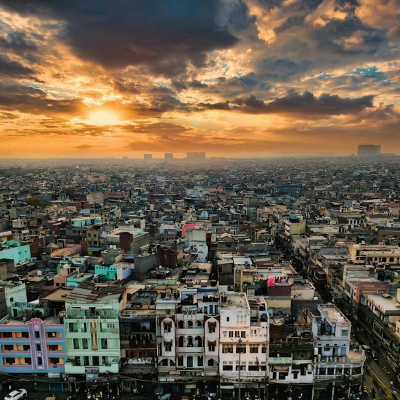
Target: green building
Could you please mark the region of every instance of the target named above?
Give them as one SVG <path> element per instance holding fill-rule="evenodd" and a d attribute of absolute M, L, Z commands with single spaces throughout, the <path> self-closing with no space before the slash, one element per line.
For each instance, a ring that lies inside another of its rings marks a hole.
<path fill-rule="evenodd" d="M 19 241 L 8 241 L 0 245 L 0 259 L 10 259 L 14 260 L 14 263 L 17 264 L 28 261 L 31 261 L 31 255 L 30 246 Z"/>
<path fill-rule="evenodd" d="M 105 373 L 118 373 L 120 366 L 120 344 L 119 321 L 120 309 L 123 309 L 126 303 L 126 290 L 118 285 L 97 286 L 92 282 L 84 282 L 74 289 L 67 295 L 65 304 L 66 308 L 65 329 L 67 353 L 65 368 L 65 374 L 87 374 L 88 379 L 94 375 Z"/>

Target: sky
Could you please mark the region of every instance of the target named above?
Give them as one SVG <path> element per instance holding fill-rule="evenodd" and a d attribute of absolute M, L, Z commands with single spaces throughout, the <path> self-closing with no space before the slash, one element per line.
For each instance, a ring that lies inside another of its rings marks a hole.
<path fill-rule="evenodd" d="M 141 157 L 146 152 L 160 158 L 167 151 L 179 157 L 190 151 L 205 151 L 207 156 L 230 157 L 260 157 L 306 155 L 349 155 L 357 152 L 358 144 L 380 144 L 383 152 L 400 152 L 400 0 L 83 0 L 0 0 L 0 157 Z"/>

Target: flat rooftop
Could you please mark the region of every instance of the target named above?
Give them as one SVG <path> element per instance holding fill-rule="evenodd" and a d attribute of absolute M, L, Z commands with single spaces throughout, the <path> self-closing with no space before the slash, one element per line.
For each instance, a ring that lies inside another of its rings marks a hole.
<path fill-rule="evenodd" d="M 221 303 L 221 308 L 224 310 L 231 310 L 242 309 L 250 310 L 250 309 L 246 296 L 242 293 L 238 293 L 234 294 L 232 293 L 228 293 L 224 295 L 228 298 L 226 303 Z"/>
<path fill-rule="evenodd" d="M 367 297 L 369 301 L 370 301 L 383 312 L 397 311 L 400 316 L 400 307 L 397 307 L 397 302 L 395 298 L 391 296 L 390 297 L 386 297 L 384 292 L 380 294 L 365 294 Z"/>

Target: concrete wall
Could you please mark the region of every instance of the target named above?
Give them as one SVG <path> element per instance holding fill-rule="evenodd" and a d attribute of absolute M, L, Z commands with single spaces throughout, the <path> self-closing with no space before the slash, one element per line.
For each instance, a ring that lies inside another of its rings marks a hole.
<path fill-rule="evenodd" d="M 140 257 L 135 257 L 134 262 L 134 268 L 136 272 L 141 273 L 147 273 L 153 268 L 158 265 L 157 264 L 157 258 L 156 254 L 152 254 Z"/>
<path fill-rule="evenodd" d="M 145 234 L 137 235 L 133 237 L 132 242 L 130 246 L 130 250 L 134 253 L 132 254 L 137 254 L 140 252 L 140 248 L 148 244 L 149 244 L 149 234 L 146 232 Z"/>

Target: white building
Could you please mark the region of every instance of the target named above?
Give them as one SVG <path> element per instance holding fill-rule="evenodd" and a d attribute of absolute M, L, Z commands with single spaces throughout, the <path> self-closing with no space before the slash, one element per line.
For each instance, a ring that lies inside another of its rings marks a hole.
<path fill-rule="evenodd" d="M 262 297 L 249 301 L 245 293 L 229 292 L 220 293 L 220 364 L 219 368 L 221 396 L 233 396 L 233 392 L 238 399 L 239 391 L 239 376 L 242 389 L 241 393 L 242 399 L 248 393 L 250 384 L 256 391 L 264 390 L 268 367 L 269 322 L 266 303 Z"/>

